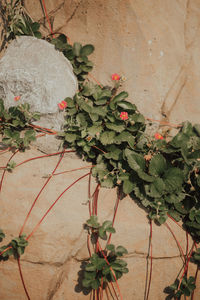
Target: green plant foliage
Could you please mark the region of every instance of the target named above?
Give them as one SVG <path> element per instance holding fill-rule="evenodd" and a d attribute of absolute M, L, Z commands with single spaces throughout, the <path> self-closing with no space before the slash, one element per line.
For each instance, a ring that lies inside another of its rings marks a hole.
<path fill-rule="evenodd" d="M 199 269 L 200 267 L 200 248 L 197 249 L 197 250 L 193 252 L 191 259 L 191 262 L 195 263 L 198 267 Z"/>
<path fill-rule="evenodd" d="M 7 145 L 18 149 L 23 150 L 28 147 L 30 143 L 36 139 L 36 131 L 30 127 L 30 122 L 40 119 L 39 113 L 31 113 L 29 104 L 21 104 L 17 106 L 11 107 L 7 110 L 4 106 L 3 100 L 0 98 L 0 117 L 1 121 L 0 126 L 0 132 L 2 135 L 2 142 Z M 11 163 L 7 166 L 8 170 L 12 170 L 15 164 Z"/>
<path fill-rule="evenodd" d="M 89 44 L 83 46 L 79 43 L 74 43 L 74 45 L 73 46 L 68 43 L 67 38 L 63 33 L 56 38 L 52 39 L 51 43 L 55 45 L 55 48 L 61 51 L 64 55 L 71 63 L 72 64 L 74 73 L 77 77 L 79 84 L 79 86 L 82 86 L 82 84 L 85 80 L 89 72 L 92 71 L 93 67 L 93 63 L 89 60 L 88 61 L 88 56 L 93 53 L 94 49 L 94 46 Z"/>
<path fill-rule="evenodd" d="M 98 219 L 96 215 L 92 215 L 87 221 L 85 225 L 85 229 L 88 229 L 91 234 L 92 240 L 93 241 L 99 237 L 104 240 L 107 240 L 107 233 L 115 233 L 115 230 L 112 225 L 112 221 L 104 221 L 101 226 L 99 222 L 98 224 Z"/>
<path fill-rule="evenodd" d="M 32 20 L 27 13 L 25 9 L 21 0 L 13 0 L 7 1 L 3 0 L 0 6 L 1 13 L 3 20 L 4 25 L 4 29 L 6 32 L 5 37 L 7 41 L 8 41 L 17 37 L 16 36 L 26 35 L 29 36 L 34 36 L 38 38 L 41 38 L 42 36 L 39 30 L 40 26 L 41 25 L 37 22 L 33 22 Z"/>
<path fill-rule="evenodd" d="M 196 287 L 195 282 L 195 278 L 191 276 L 188 279 L 186 275 L 185 275 L 182 280 L 181 285 L 179 282 L 179 280 L 177 278 L 174 283 L 166 288 L 165 288 L 164 292 L 168 294 L 169 294 L 166 299 L 166 300 L 175 299 L 181 299 L 182 295 L 187 296 L 191 296 L 192 293 Z M 180 285 L 180 287 L 178 286 Z"/>
<path fill-rule="evenodd" d="M 115 281 L 120 278 L 123 274 L 128 272 L 127 263 L 121 259 L 118 258 L 128 253 L 126 249 L 122 246 L 115 247 L 113 244 L 107 244 L 106 250 L 98 251 L 91 256 L 90 260 L 87 264 L 85 268 L 84 274 L 84 278 L 82 282 L 83 286 L 87 288 L 98 289 L 101 285 L 111 281 Z M 107 233 L 115 233 L 115 230 L 112 225 L 112 222 L 107 220 L 102 223 L 102 225 L 98 222 L 98 218 L 96 215 L 92 215 L 87 221 L 84 227 L 87 229 L 91 237 L 91 242 L 96 245 L 98 238 L 105 240 L 108 238 Z"/>
<path fill-rule="evenodd" d="M 170 141 L 162 140 L 157 140 L 146 135 L 145 130 L 145 119 L 138 111 L 136 106 L 127 101 L 128 94 L 124 91 L 117 94 L 115 88 L 105 87 L 101 87 L 90 82 L 83 85 L 81 90 L 72 98 L 65 99 L 68 104 L 66 111 L 64 130 L 61 135 L 64 140 L 65 146 L 75 149 L 80 157 L 87 161 L 91 161 L 95 166 L 92 170 L 93 175 L 103 187 L 111 188 L 117 186 L 126 194 L 130 194 L 134 199 L 136 198 L 140 201 L 142 205 L 148 209 L 150 218 L 161 224 L 167 220 L 168 214 L 178 221 L 182 220 L 184 225 L 197 242 L 200 238 L 200 205 L 199 201 L 200 191 L 200 180 L 199 171 L 200 163 L 199 159 L 200 155 L 200 137 L 197 125 L 192 126 L 190 122 L 185 122 L 180 130 Z M 128 120 L 123 120 L 120 116 L 125 110 L 128 114 Z M 144 159 L 148 155 L 152 156 L 150 160 Z"/>
<path fill-rule="evenodd" d="M 8 250 L 1 254 L 0 259 L 1 260 L 6 260 L 11 256 L 13 255 L 15 259 L 16 258 L 20 257 L 23 253 L 24 255 L 25 248 L 27 247 L 28 243 L 29 242 L 25 239 L 25 235 L 21 235 L 21 236 L 15 238 L 8 244 L 4 246 L 0 247 L 0 252 L 4 251 L 5 249 L 9 248 Z"/>

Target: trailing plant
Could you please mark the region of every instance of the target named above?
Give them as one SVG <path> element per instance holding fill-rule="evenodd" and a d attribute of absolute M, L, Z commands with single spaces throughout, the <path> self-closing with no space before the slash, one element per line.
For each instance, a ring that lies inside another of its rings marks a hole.
<path fill-rule="evenodd" d="M 30 127 L 30 123 L 34 121 L 39 120 L 40 116 L 39 113 L 30 113 L 30 105 L 27 103 L 11 107 L 7 110 L 5 107 L 2 99 L 0 99 L 0 117 L 1 121 L 0 126 L 0 132 L 2 135 L 2 142 L 8 146 L 23 150 L 28 147 L 30 143 L 36 139 L 36 131 Z M 13 165 L 11 163 L 6 167 L 13 168 Z"/>
<path fill-rule="evenodd" d="M 39 30 L 40 26 L 41 25 L 37 22 L 33 22 L 29 15 L 27 13 L 23 5 L 23 1 L 21 0 L 3 0 L 0 4 L 0 11 L 1 17 L 3 21 L 3 31 L 2 33 L 5 41 L 8 42 L 8 41 L 13 39 L 17 36 L 25 35 L 30 36 L 34 36 L 38 38 L 41 38 L 42 36 Z"/>
<path fill-rule="evenodd" d="M 63 131 L 59 133 L 59 138 L 63 139 L 63 146 L 74 149 L 81 158 L 92 163 L 92 174 L 96 179 L 99 186 L 109 188 L 117 187 L 120 194 L 129 195 L 140 203 L 148 212 L 148 217 L 160 225 L 166 222 L 168 215 L 176 221 L 182 221 L 183 227 L 192 237 L 195 243 L 200 243 L 200 124 L 193 125 L 189 122 L 184 122 L 175 137 L 163 136 L 158 132 L 153 136 L 147 135 L 145 118 L 137 109 L 135 105 L 128 101 L 128 93 L 120 90 L 122 79 L 118 74 L 113 74 L 112 78 L 115 83 L 112 87 L 99 85 L 92 83 L 87 80 L 88 73 L 93 69 L 93 63 L 87 58 L 94 50 L 94 46 L 90 44 L 83 46 L 79 43 L 69 44 L 66 36 L 62 34 L 50 42 L 69 59 L 72 64 L 74 72 L 78 79 L 79 90 L 73 98 L 66 98 L 57 106 L 66 112 Z M 114 247 L 107 235 L 115 232 L 112 221 L 104 221 L 101 225 L 98 221 L 97 215 L 92 213 L 84 226 L 87 231 L 94 250 L 85 267 L 84 273 L 83 286 L 97 291 L 107 287 L 110 282 L 117 281 L 123 274 L 128 272 L 127 263 L 119 257 L 128 252 L 123 246 Z M 30 113 L 29 105 L 25 104 L 10 108 L 7 111 L 0 100 L 0 115 L 1 121 L 0 130 L 5 144 L 23 150 L 35 139 L 35 131 L 30 128 L 30 122 L 38 119 L 40 115 Z M 9 16 L 7 23 L 7 38 L 11 39 L 18 35 L 33 35 L 40 37 L 38 23 L 34 23 L 23 11 L 21 7 L 21 1 L 12 1 L 5 9 Z M 169 294 L 168 299 L 180 299 L 182 295 L 187 296 L 191 295 L 195 288 L 195 277 L 187 277 L 187 266 L 186 264 L 181 281 L 177 278 L 173 285 L 168 287 Z M 20 256 L 27 245 L 27 240 L 21 235 L 6 246 L 1 247 L 2 258 L 7 259 L 8 255 Z M 192 255 L 191 260 L 199 266 L 199 249 Z M 15 166 L 14 162 L 9 162 L 6 170 L 12 170 Z M 93 212 L 97 209 L 98 194 L 95 201 L 93 199 Z M 107 242 L 105 248 L 101 248 L 99 238 Z M 0 230 L 0 240 L 6 236 Z M 186 254 L 187 265 L 190 260 Z"/>
<path fill-rule="evenodd" d="M 83 47 L 80 43 L 74 42 L 73 46 L 68 43 L 67 38 L 64 34 L 62 34 L 58 36 L 58 37 L 51 40 L 51 43 L 55 45 L 55 48 L 63 53 L 64 55 L 71 63 L 72 64 L 74 73 L 77 77 L 79 85 L 81 88 L 83 82 L 84 82 L 87 77 L 88 73 L 93 70 L 93 64 L 89 59 L 88 61 L 88 57 L 94 50 L 94 46 L 90 44 L 84 45 Z"/>
<path fill-rule="evenodd" d="M 15 259 L 19 258 L 23 253 L 24 255 L 25 248 L 27 247 L 28 243 L 29 242 L 25 239 L 25 235 L 21 235 L 21 236 L 15 238 L 11 240 L 11 242 L 4 246 L 0 247 L 0 260 L 8 260 L 10 256 L 14 256 Z M 4 236 L 5 238 L 5 235 Z"/>
<path fill-rule="evenodd" d="M 139 113 L 136 106 L 126 100 L 128 93 L 123 91 L 117 94 L 115 88 L 101 87 L 92 83 L 85 83 L 82 89 L 73 98 L 65 98 L 67 104 L 64 131 L 59 135 L 63 138 L 65 147 L 69 147 L 76 150 L 78 155 L 85 160 L 90 161 L 96 166 L 92 169 L 92 174 L 103 187 L 111 188 L 116 186 L 126 194 L 130 194 L 132 198 L 139 200 L 143 206 L 147 208 L 149 212 L 149 217 L 161 224 L 165 222 L 169 215 L 173 217 L 176 221 L 183 220 L 184 226 L 197 242 L 200 238 L 200 204 L 199 200 L 200 192 L 200 177 L 199 173 L 200 161 L 199 157 L 200 151 L 200 129 L 199 125 L 193 125 L 188 122 L 183 123 L 181 128 L 177 134 L 171 139 L 159 139 L 149 136 L 145 133 L 145 119 L 143 115 Z"/>
<path fill-rule="evenodd" d="M 186 275 L 185 275 L 182 280 L 181 285 L 180 282 L 177 278 L 174 283 L 165 289 L 165 293 L 169 294 L 166 298 L 166 300 L 174 299 L 176 300 L 181 299 L 182 294 L 183 295 L 186 297 L 187 296 L 191 296 L 192 294 L 192 293 L 196 287 L 195 282 L 195 278 L 191 276 L 188 279 Z"/>
<path fill-rule="evenodd" d="M 107 232 L 111 233 L 115 233 L 115 230 L 112 225 L 112 221 L 104 221 L 102 225 L 98 224 L 98 219 L 96 215 L 92 215 L 85 225 L 85 229 L 87 229 L 91 239 L 92 244 L 96 245 L 96 253 L 92 254 L 90 258 L 85 267 L 84 278 L 82 282 L 83 286 L 87 288 L 98 289 L 101 287 L 104 288 L 107 286 L 107 283 L 112 281 L 114 282 L 123 276 L 123 274 L 128 272 L 127 263 L 123 260 L 119 258 L 128 253 L 126 249 L 122 246 L 115 247 L 113 244 L 107 244 L 104 251 L 100 249 L 98 239 L 100 238 L 104 240 L 108 240 Z"/>

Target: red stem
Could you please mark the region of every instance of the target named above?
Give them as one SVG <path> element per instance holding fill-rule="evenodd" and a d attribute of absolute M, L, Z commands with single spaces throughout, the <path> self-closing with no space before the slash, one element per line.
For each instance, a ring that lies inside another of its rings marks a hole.
<path fill-rule="evenodd" d="M 26 217 L 22 227 L 20 231 L 19 236 L 23 234 L 22 233 L 29 217 L 32 211 L 32 210 L 36 203 L 39 197 L 46 186 L 52 177 L 59 165 L 64 155 L 64 152 L 62 152 L 61 156 L 56 166 L 51 175 L 46 181 L 42 188 L 35 199 Z"/>
<path fill-rule="evenodd" d="M 44 155 L 31 158 L 24 161 L 16 165 L 15 168 L 21 165 L 30 161 L 42 158 L 47 157 L 58 155 L 63 153 L 67 153 L 74 152 L 74 150 L 64 150 L 66 151 L 61 151 L 56 153 L 48 154 Z"/>
<path fill-rule="evenodd" d="M 179 289 L 182 282 L 182 280 L 186 272 L 187 272 L 189 263 L 192 255 L 195 244 L 195 242 L 193 242 L 193 245 L 191 249 L 190 254 L 187 260 L 187 262 L 184 269 L 183 273 L 180 280 L 178 289 Z"/>
<path fill-rule="evenodd" d="M 174 233 L 170 227 L 166 222 L 165 225 L 171 233 L 173 236 L 176 242 L 180 252 L 186 264 L 186 259 L 182 248 L 176 237 Z"/>
<path fill-rule="evenodd" d="M 6 170 L 5 168 L 4 170 L 1 178 L 0 187 L 0 191 L 1 193 L 4 178 L 5 176 Z M 16 150 L 11 156 L 8 161 L 6 165 L 6 169 L 7 167 L 8 165 L 11 160 L 15 155 L 15 154 L 19 152 L 19 150 Z"/>
<path fill-rule="evenodd" d="M 69 189 L 75 184 L 82 179 L 90 174 L 91 173 L 88 173 L 84 175 L 79 178 L 66 188 L 53 203 L 43 216 L 41 219 L 37 224 L 29 235 L 26 239 L 27 240 L 31 239 L 30 238 L 38 228 L 42 222 L 45 218 L 55 205 L 65 192 Z"/>
<path fill-rule="evenodd" d="M 51 33 L 53 37 L 54 39 L 55 37 L 55 36 L 53 32 L 52 28 L 48 15 L 46 7 L 45 2 L 46 1 L 42 0 L 44 10 L 46 18 L 48 22 Z"/>
<path fill-rule="evenodd" d="M 120 297 L 121 300 L 123 300 L 120 289 L 118 283 L 116 276 L 111 266 L 110 265 L 109 261 L 108 261 L 106 256 L 105 256 L 104 252 L 101 247 L 99 243 L 99 241 L 97 241 L 98 245 L 99 248 L 106 262 L 110 267 L 110 269 L 112 273 L 116 283 Z M 112 281 L 111 284 L 112 286 Z"/>
<path fill-rule="evenodd" d="M 120 199 L 120 192 L 118 192 L 118 194 L 114 210 L 113 221 L 112 222 L 112 226 L 114 226 L 114 224 L 117 212 Z M 107 243 L 107 246 L 109 244 L 112 236 L 112 233 L 110 233 Z"/>
<path fill-rule="evenodd" d="M 151 284 L 152 274 L 152 222 L 150 219 L 150 270 L 149 281 L 148 286 L 146 299 L 144 300 L 148 300 L 150 291 Z"/>
<path fill-rule="evenodd" d="M 20 257 L 17 258 L 19 272 L 20 274 L 21 281 L 26 295 L 28 300 L 31 300 L 26 287 L 23 276 L 20 262 Z"/>
<path fill-rule="evenodd" d="M 91 181 L 92 171 L 90 171 L 88 185 L 88 193 L 89 205 L 88 203 L 89 210 L 89 214 L 91 218 Z"/>
<path fill-rule="evenodd" d="M 195 275 L 195 283 L 196 283 L 199 269 L 199 268 L 198 264 L 197 267 Z M 191 298 L 191 300 L 193 300 L 194 296 L 194 292 L 196 291 L 193 290 Z"/>

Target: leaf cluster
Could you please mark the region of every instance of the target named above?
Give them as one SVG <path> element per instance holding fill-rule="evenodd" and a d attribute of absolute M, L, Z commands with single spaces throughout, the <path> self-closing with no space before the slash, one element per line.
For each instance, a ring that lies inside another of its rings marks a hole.
<path fill-rule="evenodd" d="M 84 278 L 82 282 L 83 286 L 87 288 L 98 289 L 102 285 L 106 283 L 111 281 L 115 281 L 120 278 L 123 274 L 128 272 L 127 263 L 121 259 L 118 258 L 128 253 L 126 249 L 122 246 L 115 247 L 113 244 L 107 244 L 105 250 L 99 251 L 91 256 L 90 260 L 85 267 Z M 99 238 L 106 240 L 108 239 L 107 233 L 115 233 L 115 230 L 112 225 L 112 222 L 107 220 L 102 223 L 102 225 L 98 222 L 98 218 L 96 215 L 92 215 L 87 221 L 85 225 L 85 229 L 87 229 L 89 234 L 90 234 L 92 243 L 96 244 Z"/>
<path fill-rule="evenodd" d="M 84 276 L 82 283 L 84 287 L 88 288 L 97 289 L 101 286 L 105 287 L 108 282 L 114 282 L 123 276 L 123 274 L 128 273 L 127 263 L 123 260 L 119 258 L 128 252 L 122 245 L 115 248 L 115 246 L 111 244 L 106 246 L 106 250 L 104 250 L 103 254 L 99 251 L 98 253 L 94 253 L 85 267 Z"/>
<path fill-rule="evenodd" d="M 195 278 L 191 276 L 188 279 L 186 275 L 185 275 L 182 280 L 181 285 L 180 282 L 177 278 L 174 283 L 166 288 L 165 288 L 164 292 L 168 294 L 169 294 L 166 298 L 166 300 L 175 299 L 181 299 L 182 294 L 183 295 L 186 297 L 187 296 L 191 296 L 192 293 L 196 287 L 195 282 Z M 180 284 L 180 288 L 179 286 Z"/>
<path fill-rule="evenodd" d="M 83 46 L 79 43 L 75 42 L 72 46 L 68 43 L 67 38 L 64 34 L 62 34 L 58 36 L 58 37 L 51 40 L 51 43 L 55 45 L 55 48 L 61 51 L 64 55 L 71 63 L 72 64 L 74 73 L 77 77 L 79 84 L 80 87 L 85 80 L 89 72 L 92 71 L 93 67 L 93 63 L 88 59 L 88 56 L 93 53 L 94 49 L 94 45 L 88 44 Z"/>
<path fill-rule="evenodd" d="M 112 225 L 112 221 L 110 221 L 108 220 L 103 222 L 101 226 L 99 222 L 98 224 L 98 218 L 96 215 L 92 215 L 87 221 L 84 227 L 88 230 L 91 235 L 92 239 L 92 241 L 96 240 L 99 237 L 104 240 L 107 240 L 107 233 L 115 233 L 115 230 Z"/>
<path fill-rule="evenodd" d="M 40 117 L 39 113 L 30 113 L 30 105 L 27 103 L 16 106 L 11 107 L 7 110 L 4 106 L 3 100 L 0 98 L 0 121 L 1 119 L 0 128 L 0 133 L 3 135 L 2 142 L 7 145 L 18 149 L 23 150 L 28 147 L 30 143 L 36 139 L 36 131 L 29 126 L 30 123 L 39 119 Z"/>
<path fill-rule="evenodd" d="M 16 36 L 26 35 L 27 36 L 34 36 L 38 38 L 41 38 L 42 36 L 39 30 L 40 26 L 41 25 L 37 22 L 33 22 L 32 20 L 27 13 L 25 9 L 21 0 L 12 0 L 8 1 L 2 1 L 0 8 L 1 9 L 1 13 L 4 23 L 4 29 L 6 32 L 5 37 L 7 41 L 8 41 L 17 37 Z"/>
<path fill-rule="evenodd" d="M 0 259 L 1 260 L 8 260 L 10 256 L 12 256 L 13 255 L 16 259 L 22 255 L 24 253 L 26 246 L 27 248 L 28 242 L 25 238 L 26 235 L 22 235 L 13 239 L 12 239 L 10 243 L 4 246 L 0 247 L 0 252 L 4 251 L 5 249 L 9 248 L 8 250 L 1 254 Z M 5 235 L 4 236 L 5 238 Z"/>

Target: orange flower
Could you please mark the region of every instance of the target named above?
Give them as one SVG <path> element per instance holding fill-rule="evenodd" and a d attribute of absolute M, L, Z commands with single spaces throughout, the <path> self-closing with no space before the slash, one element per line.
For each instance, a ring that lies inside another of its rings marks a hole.
<path fill-rule="evenodd" d="M 62 101 L 59 103 L 58 102 L 58 106 L 60 110 L 64 110 L 67 106 L 67 102 L 65 102 L 64 100 Z"/>
<path fill-rule="evenodd" d="M 120 117 L 122 120 L 127 120 L 128 118 L 128 113 L 126 112 L 121 112 Z"/>
<path fill-rule="evenodd" d="M 15 96 L 14 99 L 14 101 L 16 101 L 20 100 L 21 96 Z"/>
<path fill-rule="evenodd" d="M 111 76 L 112 80 L 117 81 L 121 80 L 120 79 L 120 77 L 117 73 L 113 73 L 115 74 L 111 74 L 113 75 Z"/>
<path fill-rule="evenodd" d="M 155 135 L 154 136 L 156 140 L 163 140 L 165 138 L 159 133 L 155 133 Z"/>

